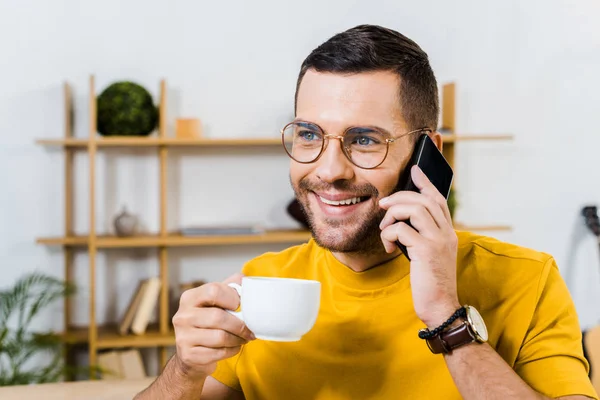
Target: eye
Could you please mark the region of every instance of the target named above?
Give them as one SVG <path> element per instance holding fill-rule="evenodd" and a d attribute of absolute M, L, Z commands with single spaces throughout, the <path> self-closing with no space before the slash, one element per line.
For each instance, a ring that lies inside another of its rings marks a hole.
<path fill-rule="evenodd" d="M 371 138 L 367 136 L 360 136 L 355 139 L 356 144 L 361 145 L 369 145 L 374 144 L 374 140 Z"/>
<path fill-rule="evenodd" d="M 317 132 L 306 130 L 302 130 L 297 133 L 298 137 L 299 137 L 306 141 L 313 141 L 320 138 L 319 137 L 318 133 L 315 133 Z"/>
<path fill-rule="evenodd" d="M 361 134 L 363 135 L 354 135 L 351 139 L 350 145 L 365 147 L 377 145 L 381 143 L 381 142 L 377 136 L 378 135 L 367 135 Z"/>

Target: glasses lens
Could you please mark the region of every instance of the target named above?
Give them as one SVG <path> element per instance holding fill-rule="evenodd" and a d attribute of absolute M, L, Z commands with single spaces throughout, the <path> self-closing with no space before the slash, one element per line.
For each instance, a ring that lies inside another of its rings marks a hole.
<path fill-rule="evenodd" d="M 315 160 L 319 155 L 323 146 L 323 133 L 319 128 L 312 124 L 300 122 L 287 125 L 283 132 L 283 140 L 286 151 L 296 161 L 305 163 Z"/>
<path fill-rule="evenodd" d="M 387 136 L 380 132 L 366 128 L 356 128 L 347 132 L 344 138 L 344 148 L 351 161 L 362 168 L 374 168 L 383 162 L 387 154 Z"/>

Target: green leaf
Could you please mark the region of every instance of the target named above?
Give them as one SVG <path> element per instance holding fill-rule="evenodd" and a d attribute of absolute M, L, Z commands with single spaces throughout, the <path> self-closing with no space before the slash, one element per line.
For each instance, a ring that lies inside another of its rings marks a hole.
<path fill-rule="evenodd" d="M 11 288 L 0 292 L 0 386 L 19 384 L 25 384 L 57 381 L 64 376 L 68 368 L 62 361 L 62 344 L 59 336 L 51 332 L 33 332 L 29 329 L 29 325 L 32 320 L 54 302 L 75 293 L 75 286 L 71 284 L 38 272 L 34 272 L 27 275 L 18 280 Z M 44 365 L 38 365 L 26 370 L 25 366 L 31 358 L 41 354 L 50 354 L 50 361 Z M 9 318 L 16 316 L 16 327 L 10 329 L 8 325 Z"/>

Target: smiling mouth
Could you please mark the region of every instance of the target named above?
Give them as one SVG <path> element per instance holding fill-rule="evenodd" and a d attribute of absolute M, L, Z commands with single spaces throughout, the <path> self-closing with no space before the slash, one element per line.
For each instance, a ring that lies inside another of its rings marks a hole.
<path fill-rule="evenodd" d="M 325 204 L 333 206 L 344 206 L 357 204 L 369 198 L 369 196 L 358 197 L 354 197 L 340 200 L 339 201 L 329 200 L 322 197 L 323 196 L 318 196 L 319 199 Z"/>

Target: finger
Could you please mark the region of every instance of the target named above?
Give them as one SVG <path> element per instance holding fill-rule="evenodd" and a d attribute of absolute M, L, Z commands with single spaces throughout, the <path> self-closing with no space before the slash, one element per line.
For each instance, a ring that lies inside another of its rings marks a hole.
<path fill-rule="evenodd" d="M 224 348 L 237 347 L 246 344 L 249 340 L 243 338 L 221 329 L 195 329 L 193 334 L 195 336 L 192 343 L 194 345 L 198 345 L 211 348 Z"/>
<path fill-rule="evenodd" d="M 426 175 L 419 167 L 415 165 L 411 170 L 411 174 L 413 181 L 420 191 L 420 193 L 432 199 L 439 205 L 443 212 L 445 220 L 451 224 L 452 222 L 450 212 L 447 203 L 447 199 L 439 191 Z"/>
<path fill-rule="evenodd" d="M 253 334 L 242 320 L 222 309 L 214 307 L 215 308 L 205 308 L 195 313 L 188 322 L 191 325 L 197 328 L 212 329 L 217 329 L 226 331 L 241 338 L 249 340 L 254 340 L 254 335 Z"/>
<path fill-rule="evenodd" d="M 408 248 L 414 246 L 424 239 L 415 229 L 403 222 L 399 222 L 390 226 L 389 226 L 382 231 L 380 236 L 387 252 L 389 248 L 397 249 L 395 242 L 397 240 Z"/>
<path fill-rule="evenodd" d="M 389 208 L 380 227 L 382 230 L 399 221 L 409 220 L 412 226 L 422 235 L 431 239 L 435 238 L 439 235 L 440 229 L 427 209 L 423 206 L 419 204 L 398 204 Z"/>
<path fill-rule="evenodd" d="M 451 226 L 448 221 L 440 204 L 430 197 L 413 191 L 400 191 L 388 196 L 386 201 L 380 202 L 381 208 L 388 209 L 397 204 L 419 204 L 427 208 L 437 226 L 444 230 Z M 390 218 L 385 221 L 389 224 Z M 443 205 L 447 208 L 447 204 Z"/>
<path fill-rule="evenodd" d="M 199 287 L 187 290 L 181 295 L 180 306 L 184 307 L 218 307 L 231 310 L 235 310 L 239 307 L 240 299 L 236 291 L 225 283 L 215 282 L 210 282 Z"/>

